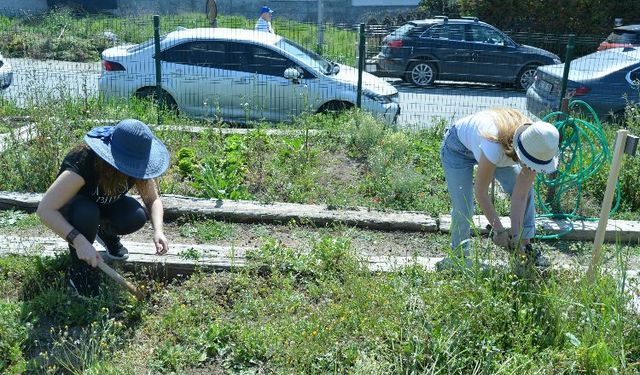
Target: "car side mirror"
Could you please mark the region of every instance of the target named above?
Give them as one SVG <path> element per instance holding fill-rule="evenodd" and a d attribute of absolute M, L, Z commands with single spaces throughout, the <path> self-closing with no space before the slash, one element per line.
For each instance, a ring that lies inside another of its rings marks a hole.
<path fill-rule="evenodd" d="M 297 68 L 287 68 L 284 72 L 284 78 L 292 81 L 296 83 L 301 79 L 303 75 L 302 74 Z"/>

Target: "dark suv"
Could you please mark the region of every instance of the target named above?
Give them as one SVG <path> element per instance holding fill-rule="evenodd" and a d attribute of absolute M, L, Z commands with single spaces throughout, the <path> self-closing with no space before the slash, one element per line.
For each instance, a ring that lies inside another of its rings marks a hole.
<path fill-rule="evenodd" d="M 532 83 L 536 68 L 541 65 L 560 63 L 559 56 L 539 48 L 518 44 L 501 31 L 494 27 L 475 18 L 448 19 L 447 17 L 437 17 L 432 19 L 410 21 L 385 37 L 382 42 L 382 50 L 373 60 L 377 75 L 400 78 L 418 86 L 429 86 L 436 80 L 466 81 L 513 84 L 520 89 L 527 89 Z"/>

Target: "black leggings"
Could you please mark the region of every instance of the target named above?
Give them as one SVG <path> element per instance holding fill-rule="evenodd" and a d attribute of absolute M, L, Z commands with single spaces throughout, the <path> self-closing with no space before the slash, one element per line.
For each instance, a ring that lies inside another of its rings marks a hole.
<path fill-rule="evenodd" d="M 143 227 L 148 218 L 147 212 L 138 201 L 131 197 L 126 195 L 117 201 L 109 205 L 100 205 L 87 196 L 77 195 L 60 211 L 73 227 L 79 230 L 82 235 L 92 244 L 95 240 L 99 225 L 108 225 L 115 234 L 122 235 L 132 233 Z M 70 276 L 79 292 L 86 295 L 96 295 L 100 281 L 100 273 L 84 261 L 78 258 L 74 247 L 69 246 L 71 258 Z"/>

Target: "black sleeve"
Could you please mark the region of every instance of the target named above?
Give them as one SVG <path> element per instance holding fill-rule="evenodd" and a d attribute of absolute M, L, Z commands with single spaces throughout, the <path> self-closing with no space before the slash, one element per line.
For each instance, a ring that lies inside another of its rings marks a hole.
<path fill-rule="evenodd" d="M 86 182 L 91 181 L 94 167 L 94 158 L 95 154 L 85 147 L 76 147 L 66 155 L 61 164 L 59 174 L 66 170 L 73 172 L 81 176 Z"/>

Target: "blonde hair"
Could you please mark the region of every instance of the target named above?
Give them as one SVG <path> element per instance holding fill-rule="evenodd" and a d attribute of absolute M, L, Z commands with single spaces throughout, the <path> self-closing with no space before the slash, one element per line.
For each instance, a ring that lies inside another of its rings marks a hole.
<path fill-rule="evenodd" d="M 496 108 L 489 110 L 495 118 L 495 124 L 498 130 L 497 135 L 483 133 L 482 136 L 489 140 L 500 144 L 504 148 L 506 156 L 517 162 L 518 158 L 513 143 L 513 138 L 516 131 L 520 126 L 531 123 L 532 120 L 519 111 L 511 108 Z"/>

